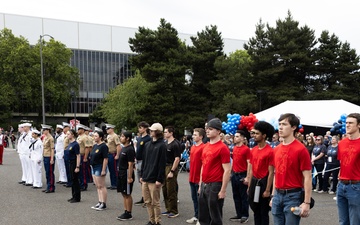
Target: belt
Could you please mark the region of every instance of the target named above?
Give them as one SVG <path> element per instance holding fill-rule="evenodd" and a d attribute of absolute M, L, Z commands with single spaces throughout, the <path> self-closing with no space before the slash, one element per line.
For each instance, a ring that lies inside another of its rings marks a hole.
<path fill-rule="evenodd" d="M 233 170 L 233 174 L 238 175 L 246 175 L 247 173 L 247 171 L 241 172 L 234 172 Z"/>
<path fill-rule="evenodd" d="M 281 194 L 285 194 L 297 192 L 302 191 L 302 188 L 285 189 L 277 189 L 276 187 L 276 191 Z"/>
<path fill-rule="evenodd" d="M 340 179 L 340 183 L 341 182 L 346 185 L 351 184 L 355 184 L 360 183 L 360 180 L 346 180 Z"/>

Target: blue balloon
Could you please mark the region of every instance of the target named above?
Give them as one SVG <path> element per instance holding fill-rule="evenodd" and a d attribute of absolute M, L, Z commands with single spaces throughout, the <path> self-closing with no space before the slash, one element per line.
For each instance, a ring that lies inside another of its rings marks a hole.
<path fill-rule="evenodd" d="M 231 114 L 229 112 L 227 115 L 227 118 L 231 118 Z"/>
<path fill-rule="evenodd" d="M 298 127 L 301 129 L 303 127 L 300 123 Z"/>

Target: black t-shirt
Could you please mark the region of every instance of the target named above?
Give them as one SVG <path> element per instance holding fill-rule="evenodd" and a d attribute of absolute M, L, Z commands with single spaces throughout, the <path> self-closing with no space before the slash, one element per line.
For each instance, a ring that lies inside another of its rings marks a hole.
<path fill-rule="evenodd" d="M 118 169 L 121 170 L 127 170 L 128 168 L 128 163 L 131 162 L 135 162 L 135 151 L 133 146 L 131 145 L 129 145 L 125 147 L 122 147 L 118 162 Z"/>
<path fill-rule="evenodd" d="M 90 164 L 92 165 L 96 165 L 103 164 L 103 162 L 104 158 L 108 158 L 108 151 L 109 153 L 108 146 L 104 143 L 100 144 L 101 145 L 96 144 L 94 145 L 92 150 L 90 154 Z"/>
<path fill-rule="evenodd" d="M 316 157 L 322 153 L 325 155 L 323 156 L 319 159 L 315 161 L 314 160 L 314 164 L 324 164 L 325 162 L 326 146 L 324 145 L 315 145 L 313 149 L 313 153 L 315 157 Z"/>
<path fill-rule="evenodd" d="M 76 160 L 76 157 L 79 153 L 80 155 L 80 149 L 79 145 L 77 141 L 72 141 L 74 142 L 69 143 L 68 147 L 64 150 L 68 150 L 69 152 L 69 159 L 70 161 L 75 160 Z"/>
<path fill-rule="evenodd" d="M 181 157 L 181 148 L 180 144 L 178 140 L 174 139 L 169 145 L 166 141 L 167 152 L 166 150 L 166 163 L 168 164 L 172 164 L 174 161 L 176 157 L 182 158 Z"/>
<path fill-rule="evenodd" d="M 136 155 L 136 159 L 138 160 L 142 160 L 143 158 L 143 151 L 145 144 L 146 143 L 151 140 L 151 137 L 148 135 L 147 135 L 143 137 L 139 137 L 137 141 Z"/>

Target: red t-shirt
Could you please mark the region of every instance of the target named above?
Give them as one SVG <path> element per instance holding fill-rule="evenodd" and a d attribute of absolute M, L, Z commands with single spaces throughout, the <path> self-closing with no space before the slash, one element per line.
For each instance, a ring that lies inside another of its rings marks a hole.
<path fill-rule="evenodd" d="M 339 142 L 338 147 L 338 158 L 340 161 L 340 172 L 339 179 L 352 180 L 360 180 L 360 139 L 352 140 L 346 138 Z"/>
<path fill-rule="evenodd" d="M 259 149 L 258 145 L 254 147 L 251 151 L 251 153 L 250 162 L 252 166 L 253 176 L 259 179 L 266 177 L 268 174 L 268 169 L 270 165 L 274 167 L 274 152 L 270 145 L 266 144 L 266 145 L 263 149 Z"/>
<path fill-rule="evenodd" d="M 309 154 L 306 148 L 302 143 L 297 140 L 295 140 L 288 145 L 283 145 L 282 143 L 276 147 L 275 147 L 274 151 L 275 173 L 275 187 L 279 189 L 286 189 L 299 188 L 303 187 L 303 176 L 302 171 L 309 170 L 311 171 L 312 166 Z"/>
<path fill-rule="evenodd" d="M 202 154 L 205 144 L 201 143 L 199 146 L 194 145 L 191 147 L 190 156 L 190 165 L 189 182 L 195 183 L 199 183 L 200 179 L 201 167 L 202 166 L 201 159 Z"/>
<path fill-rule="evenodd" d="M 247 160 L 251 159 L 250 158 L 250 150 L 248 146 L 244 145 L 240 146 L 234 146 L 233 151 L 233 155 L 232 170 L 235 172 L 246 172 L 247 170 Z"/>
<path fill-rule="evenodd" d="M 222 182 L 222 179 L 224 171 L 222 165 L 223 164 L 230 163 L 230 152 L 228 147 L 227 147 L 221 140 L 213 144 L 209 143 L 207 143 L 204 148 L 201 159 L 202 163 L 202 182 L 208 183 L 213 182 Z"/>

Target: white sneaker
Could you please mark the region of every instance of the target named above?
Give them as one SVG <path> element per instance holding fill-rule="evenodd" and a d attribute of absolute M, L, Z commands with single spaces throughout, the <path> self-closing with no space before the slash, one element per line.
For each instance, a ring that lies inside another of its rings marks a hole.
<path fill-rule="evenodd" d="M 322 190 L 321 190 L 316 193 L 322 194 L 320 193 L 324 193 L 324 191 Z"/>
<path fill-rule="evenodd" d="M 197 221 L 196 225 L 201 225 L 199 221 Z"/>
<path fill-rule="evenodd" d="M 333 200 L 337 200 L 337 197 L 333 197 Z"/>
<path fill-rule="evenodd" d="M 191 219 L 186 220 L 187 223 L 194 224 L 198 222 L 198 219 L 196 217 L 192 217 Z"/>
<path fill-rule="evenodd" d="M 335 193 L 336 192 L 330 191 L 329 190 L 329 194 L 334 195 Z"/>

